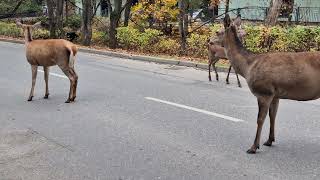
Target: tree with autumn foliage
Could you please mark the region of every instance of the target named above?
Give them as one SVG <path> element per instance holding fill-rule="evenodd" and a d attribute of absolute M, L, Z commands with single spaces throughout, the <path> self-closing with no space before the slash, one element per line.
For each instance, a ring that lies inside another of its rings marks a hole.
<path fill-rule="evenodd" d="M 179 10 L 177 5 L 178 1 L 179 0 L 152 0 L 154 1 L 146 0 L 142 0 L 132 8 L 132 20 L 140 26 L 143 27 L 147 27 L 145 26 L 151 27 L 156 23 L 161 26 L 161 25 L 165 25 L 169 22 L 177 21 L 177 17 L 179 13 Z"/>

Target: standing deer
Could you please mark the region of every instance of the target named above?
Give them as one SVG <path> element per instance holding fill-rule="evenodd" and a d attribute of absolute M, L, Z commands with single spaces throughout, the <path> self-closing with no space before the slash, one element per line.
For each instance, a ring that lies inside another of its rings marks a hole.
<path fill-rule="evenodd" d="M 216 37 L 213 37 L 209 39 L 208 46 L 208 55 L 209 59 L 208 64 L 208 68 L 209 76 L 208 74 L 209 81 L 213 81 L 211 79 L 211 65 L 214 70 L 216 75 L 216 80 L 219 81 L 219 76 L 216 69 L 216 63 L 221 59 L 227 59 L 226 54 L 225 56 L 224 48 L 219 45 L 216 43 L 217 39 Z M 232 66 L 230 64 L 226 80 L 226 83 L 229 84 L 229 77 L 231 70 Z M 237 72 L 236 75 L 238 83 L 238 86 L 241 87 L 241 84 Z"/>
<path fill-rule="evenodd" d="M 256 54 L 249 51 L 243 46 L 237 35 L 237 29 L 231 22 L 229 15 L 226 15 L 224 22 L 225 29 L 225 33 L 221 40 L 222 46 L 224 46 L 226 54 L 236 72 L 245 78 L 252 94 L 256 96 L 258 103 L 259 110 L 257 120 L 257 129 L 255 139 L 253 144 L 247 153 L 254 154 L 259 147 L 261 133 L 264 121 L 269 110 L 270 126 L 269 139 L 263 144 L 270 147 L 275 140 L 275 132 L 274 128 L 275 124 L 275 120 L 279 103 L 279 99 L 288 99 L 300 101 L 305 101 L 318 99 L 320 96 L 320 52 L 300 52 L 298 53 L 288 52 L 268 53 Z"/>
<path fill-rule="evenodd" d="M 26 56 L 27 60 L 31 66 L 32 74 L 32 85 L 28 101 L 32 101 L 34 94 L 34 89 L 36 81 L 37 72 L 38 66 L 43 66 L 44 72 L 44 76 L 46 87 L 45 94 L 44 98 L 47 99 L 49 96 L 48 80 L 49 74 L 49 67 L 51 66 L 58 65 L 65 75 L 69 78 L 70 82 L 70 87 L 68 99 L 67 98 L 66 103 L 69 103 L 75 100 L 76 96 L 76 91 L 77 87 L 78 77 L 74 69 L 75 56 L 77 52 L 77 47 L 72 43 L 68 41 L 61 39 L 37 40 L 32 40 L 32 31 L 37 28 L 41 27 L 41 21 L 33 25 L 25 25 L 18 21 L 16 21 L 16 25 L 22 28 L 25 36 Z"/>
<path fill-rule="evenodd" d="M 220 30 L 216 32 L 216 36 L 209 38 L 208 43 L 208 68 L 209 76 L 208 74 L 209 81 L 212 81 L 211 76 L 211 65 L 214 70 L 216 75 L 216 80 L 219 81 L 219 76 L 216 69 L 215 65 L 219 60 L 220 59 L 227 59 L 224 49 L 220 44 L 221 44 L 219 38 L 219 37 L 223 36 L 224 32 L 224 29 L 220 29 Z M 245 32 L 241 27 L 241 19 L 239 15 L 238 17 L 234 19 L 233 24 L 237 27 L 238 31 L 238 35 L 240 38 L 242 40 L 246 33 Z M 230 64 L 226 80 L 226 83 L 229 84 L 229 77 L 231 70 L 232 66 Z M 241 85 L 237 72 L 236 75 L 239 88 Z"/>

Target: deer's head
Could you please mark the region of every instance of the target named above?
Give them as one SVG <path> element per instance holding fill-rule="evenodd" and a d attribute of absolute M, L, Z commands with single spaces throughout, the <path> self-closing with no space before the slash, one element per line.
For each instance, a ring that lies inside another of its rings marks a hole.
<path fill-rule="evenodd" d="M 19 21 L 17 19 L 16 22 L 17 27 L 22 28 L 23 30 L 24 35 L 26 40 L 28 41 L 32 41 L 32 34 L 33 30 L 41 27 L 41 22 L 38 22 L 33 25 L 29 25 L 23 24 Z"/>
<path fill-rule="evenodd" d="M 241 19 L 242 18 L 238 17 L 233 21 L 231 19 L 228 13 L 225 17 L 224 20 L 224 32 L 222 36 L 220 34 L 221 45 L 224 47 L 231 43 L 229 43 L 230 40 L 235 38 L 237 43 L 239 43 L 241 44 L 243 40 L 243 38 L 246 34 L 246 32 L 242 29 L 238 27 L 241 27 Z"/>
<path fill-rule="evenodd" d="M 239 16 L 232 20 L 230 19 L 229 15 L 225 15 L 229 18 L 227 23 L 228 23 L 227 27 L 225 23 L 224 27 L 217 31 L 215 36 L 211 36 L 213 37 L 209 38 L 208 43 L 209 46 L 214 46 L 216 45 L 221 46 L 225 46 L 222 44 L 224 44 L 223 42 L 226 30 L 231 26 L 233 26 L 236 30 L 237 35 L 242 42 L 243 40 L 243 39 L 246 34 L 245 30 L 243 29 L 242 28 L 242 24 L 241 17 Z M 223 22 L 226 23 L 226 20 Z"/>

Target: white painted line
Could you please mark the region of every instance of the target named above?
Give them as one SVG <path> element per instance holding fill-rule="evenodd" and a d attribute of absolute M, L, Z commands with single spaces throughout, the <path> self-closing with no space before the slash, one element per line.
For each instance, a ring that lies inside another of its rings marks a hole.
<path fill-rule="evenodd" d="M 245 121 L 240 119 L 224 115 L 217 113 L 204 110 L 188 106 L 180 104 L 167 101 L 155 98 L 149 97 L 145 97 L 145 99 L 154 101 L 170 105 L 186 109 L 197 112 L 213 116 L 227 120 L 235 122 L 245 122 Z"/>
<path fill-rule="evenodd" d="M 54 73 L 49 73 L 50 75 L 62 78 L 68 79 L 68 77 L 66 77 L 66 76 Z M 40 72 L 44 73 L 44 71 L 42 70 L 38 70 L 38 72 Z"/>

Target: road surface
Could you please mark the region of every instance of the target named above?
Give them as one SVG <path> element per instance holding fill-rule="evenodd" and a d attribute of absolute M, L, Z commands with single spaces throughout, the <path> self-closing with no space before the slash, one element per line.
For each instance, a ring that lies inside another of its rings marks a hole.
<path fill-rule="evenodd" d="M 0 180 L 7 180 L 83 180 L 156 180 L 161 179 L 170 180 L 255 179 L 320 179 L 320 101 L 299 102 L 284 100 L 280 101 L 280 107 L 276 122 L 276 141 L 273 148 L 262 146 L 256 155 L 246 154 L 246 150 L 252 145 L 256 129 L 257 104 L 255 98 L 249 91 L 244 80 L 240 79 L 245 88 L 238 88 L 235 77 L 231 76 L 231 85 L 225 85 L 225 74 L 221 73 L 221 82 L 207 82 L 207 72 L 190 68 L 156 64 L 81 53 L 77 56 L 76 69 L 79 75 L 78 95 L 75 103 L 65 104 L 69 89 L 69 81 L 56 66 L 52 68 L 49 80 L 50 96 L 48 100 L 43 99 L 45 86 L 42 71 L 38 72 L 34 101 L 26 102 L 31 84 L 31 69 L 25 58 L 23 45 L 0 42 Z M 269 122 L 265 120 L 261 144 L 268 138 Z"/>

